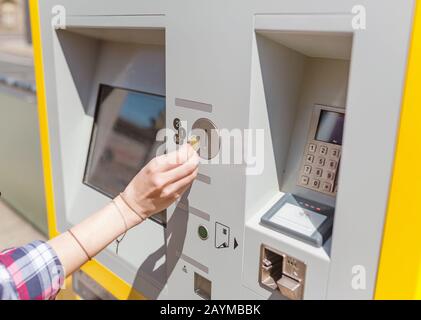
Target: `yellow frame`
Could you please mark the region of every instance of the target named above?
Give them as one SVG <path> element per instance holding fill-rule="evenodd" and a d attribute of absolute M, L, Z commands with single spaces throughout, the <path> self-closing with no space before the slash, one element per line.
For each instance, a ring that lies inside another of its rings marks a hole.
<path fill-rule="evenodd" d="M 417 200 L 421 199 L 421 172 L 419 168 L 421 157 L 421 11 L 421 6 L 417 0 L 405 89 L 403 99 L 399 132 L 387 213 L 375 295 L 375 299 L 421 299 L 421 207 Z M 58 232 L 56 224 L 54 195 L 48 125 L 48 119 L 44 77 L 40 23 L 38 0 L 30 0 L 30 11 L 34 53 L 35 71 L 37 91 L 39 123 L 44 175 L 44 181 L 49 233 L 50 237 L 58 236 Z M 94 260 L 81 267 L 85 272 L 112 294 L 119 299 L 146 299 L 143 295 L 133 291 L 130 285 L 118 277 L 102 264 Z"/>
<path fill-rule="evenodd" d="M 421 196 L 421 172 L 419 168 L 421 164 L 421 3 L 417 0 L 415 10 L 413 31 L 409 56 L 406 82 L 402 105 L 401 115 L 390 194 L 377 279 L 377 283 L 375 295 L 375 299 L 421 299 L 421 208 L 420 204 Z"/>
<path fill-rule="evenodd" d="M 42 152 L 42 156 L 44 176 L 44 184 L 49 234 L 50 238 L 58 235 L 55 212 L 54 194 L 50 148 L 47 106 L 46 99 L 43 62 L 42 49 L 42 41 L 41 37 L 39 9 L 38 0 L 30 0 L 30 11 L 33 45 L 35 72 L 37 94 L 38 112 L 40 136 Z M 92 260 L 84 265 L 81 269 L 101 285 L 118 299 L 146 299 L 143 295 L 133 290 L 130 284 L 121 279 L 103 265 L 96 260 Z"/>

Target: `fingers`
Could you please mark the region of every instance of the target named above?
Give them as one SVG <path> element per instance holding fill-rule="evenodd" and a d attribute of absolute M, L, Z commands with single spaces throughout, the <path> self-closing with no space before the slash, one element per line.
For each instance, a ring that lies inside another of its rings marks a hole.
<path fill-rule="evenodd" d="M 191 158 L 195 154 L 197 154 L 193 148 L 188 144 L 184 144 L 177 150 L 164 155 L 159 156 L 150 162 L 151 170 L 155 171 L 164 172 L 170 170 L 179 166 L 183 164 Z"/>
<path fill-rule="evenodd" d="M 199 158 L 196 152 L 194 152 L 194 154 L 185 162 L 181 165 L 177 167 L 167 171 L 160 174 L 162 180 L 163 180 L 165 185 L 168 185 L 173 183 L 187 176 L 192 174 L 197 168 L 199 163 Z"/>
<path fill-rule="evenodd" d="M 161 194 L 162 197 L 166 198 L 171 197 L 175 199 L 179 198 L 188 188 L 193 182 L 197 176 L 198 171 L 197 167 L 192 173 L 184 177 L 169 185 L 164 188 Z"/>

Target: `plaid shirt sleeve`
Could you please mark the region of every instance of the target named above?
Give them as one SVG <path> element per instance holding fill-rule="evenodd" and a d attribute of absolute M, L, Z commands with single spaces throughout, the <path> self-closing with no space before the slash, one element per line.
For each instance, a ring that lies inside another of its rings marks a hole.
<path fill-rule="evenodd" d="M 41 300 L 54 299 L 64 282 L 64 270 L 55 252 L 46 242 L 40 241 L 35 241 L 24 246 L 6 250 L 0 254 L 0 300 L 6 299 L 13 300 L 19 299 L 26 300 L 34 299 L 35 300 Z"/>

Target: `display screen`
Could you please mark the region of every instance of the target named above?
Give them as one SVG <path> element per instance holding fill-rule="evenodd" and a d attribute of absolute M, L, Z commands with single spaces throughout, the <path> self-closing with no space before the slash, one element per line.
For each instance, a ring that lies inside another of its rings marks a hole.
<path fill-rule="evenodd" d="M 321 110 L 318 126 L 316 132 L 315 140 L 333 144 L 342 145 L 342 140 L 344 123 L 344 119 L 345 115 L 343 113 Z"/>
<path fill-rule="evenodd" d="M 165 127 L 165 97 L 153 94 L 112 87 L 107 85 L 100 85 L 92 135 L 90 147 L 84 180 L 86 184 L 112 198 L 122 192 L 130 181 L 149 160 L 156 156 L 156 150 L 162 142 L 156 142 L 156 135 L 159 130 Z M 157 220 L 163 220 L 158 215 Z"/>

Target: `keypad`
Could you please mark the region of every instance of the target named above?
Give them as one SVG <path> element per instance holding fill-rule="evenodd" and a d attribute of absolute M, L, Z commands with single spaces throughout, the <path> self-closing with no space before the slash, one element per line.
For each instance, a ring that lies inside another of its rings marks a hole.
<path fill-rule="evenodd" d="M 304 162 L 301 167 L 299 180 L 298 184 L 307 188 L 331 195 L 336 194 L 336 187 L 335 180 L 340 159 L 341 153 L 341 146 L 315 141 L 311 141 L 306 146 L 304 156 Z"/>

